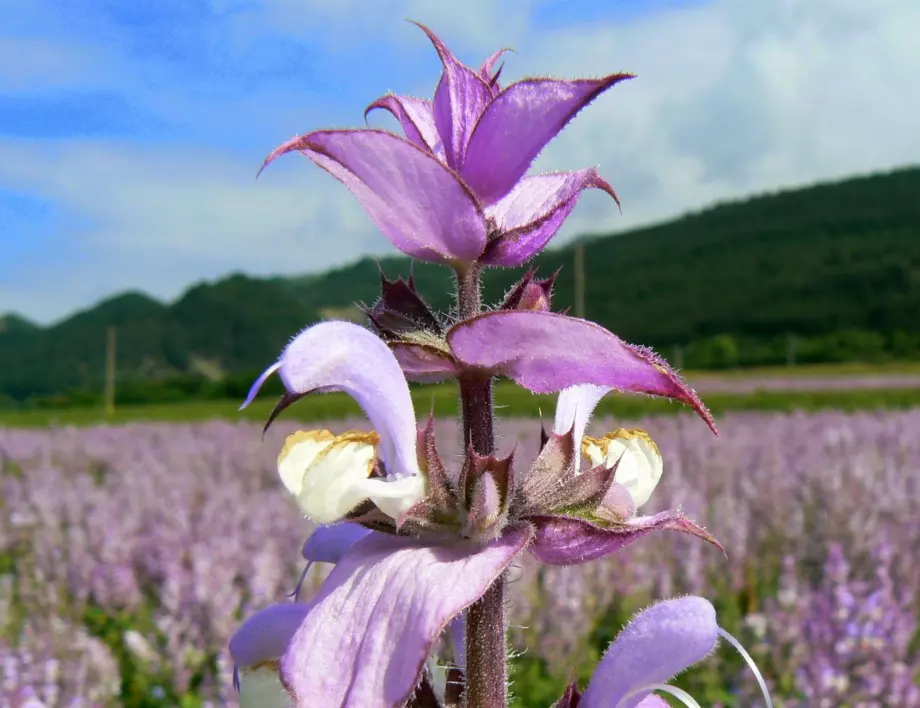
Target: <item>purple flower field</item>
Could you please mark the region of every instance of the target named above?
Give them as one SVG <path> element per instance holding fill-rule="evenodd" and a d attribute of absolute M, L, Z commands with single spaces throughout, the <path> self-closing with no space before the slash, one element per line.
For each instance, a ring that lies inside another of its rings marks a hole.
<path fill-rule="evenodd" d="M 917 605 L 920 569 L 915 560 L 920 538 L 920 410 L 904 412 L 796 415 L 734 414 L 721 418 L 719 439 L 688 415 L 592 424 L 593 431 L 605 431 L 622 424 L 646 428 L 662 448 L 666 471 L 648 511 L 681 506 L 726 545 L 728 560 L 713 547 L 679 534 L 654 534 L 603 561 L 565 569 L 524 561 L 512 567 L 509 588 L 513 640 L 527 662 L 539 662 L 562 683 L 597 661 L 597 648 L 585 639 L 615 634 L 620 622 L 658 597 L 690 592 L 713 599 L 723 625 L 741 637 L 765 672 L 779 706 L 920 706 Z M 311 531 L 277 477 L 273 458 L 295 425 L 281 421 L 260 441 L 259 426 L 223 422 L 34 430 L 0 429 L 0 706 L 235 706 L 227 644 L 242 618 L 290 594 L 304 565 L 296 550 Z M 687 676 L 710 704 L 756 706 L 757 686 L 725 650 Z M 531 460 L 539 444 L 539 422 L 527 420 L 499 424 L 500 448 Z M 329 569 L 319 564 L 308 573 L 304 592 L 311 593 Z M 511 691 L 519 697 L 533 696 L 526 675 L 517 675 Z M 442 422 L 438 439 L 446 450 L 458 431 Z M 334 431 L 367 427 L 366 420 L 333 424 Z"/>

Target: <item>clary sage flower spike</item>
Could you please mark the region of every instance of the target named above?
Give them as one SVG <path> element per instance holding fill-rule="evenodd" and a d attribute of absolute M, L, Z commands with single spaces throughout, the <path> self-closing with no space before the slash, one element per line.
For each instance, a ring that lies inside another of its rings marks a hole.
<path fill-rule="evenodd" d="M 551 240 L 575 206 L 583 189 L 598 188 L 618 199 L 612 187 L 593 169 L 525 176 L 533 160 L 581 109 L 603 92 L 632 75 L 619 73 L 596 79 L 529 78 L 502 89 L 492 58 L 478 71 L 462 64 L 432 31 L 419 25 L 431 40 L 445 68 L 432 100 L 388 95 L 373 102 L 367 110 L 385 109 L 399 119 L 406 137 L 374 128 L 314 131 L 295 138 L 277 148 L 266 161 L 266 165 L 283 154 L 298 151 L 345 184 L 394 246 L 415 259 L 452 264 L 477 262 L 498 266 L 517 266 L 531 259 Z"/>
<path fill-rule="evenodd" d="M 448 315 L 431 310 L 412 280 L 381 278 L 381 299 L 365 309 L 369 327 L 342 321 L 321 322 L 299 332 L 254 384 L 243 406 L 249 405 L 269 377 L 279 375 L 286 391 L 266 422 L 266 429 L 287 408 L 314 395 L 340 390 L 355 399 L 367 416 L 367 428 L 338 434 L 325 429 L 299 431 L 288 436 L 277 457 L 280 481 L 316 528 L 300 551 L 307 563 L 333 563 L 333 569 L 315 595 L 304 602 L 299 582 L 292 599 L 260 610 L 243 623 L 229 644 L 242 708 L 339 707 L 382 708 L 502 708 L 508 699 L 503 577 L 511 564 L 527 552 L 540 564 L 569 565 L 602 559 L 656 531 L 681 531 L 723 548 L 711 534 L 678 509 L 646 513 L 642 510 L 668 476 L 665 458 L 646 430 L 617 428 L 599 437 L 587 435 L 590 418 L 604 395 L 626 393 L 661 396 L 687 404 L 715 431 L 712 416 L 691 388 L 653 351 L 626 342 L 596 323 L 552 312 L 553 280 L 528 271 L 499 304 L 483 308 L 479 276 L 485 266 L 517 266 L 535 256 L 554 236 L 586 187 L 615 193 L 593 168 L 567 173 L 526 175 L 534 158 L 583 106 L 629 74 L 582 80 L 528 79 L 502 88 L 498 52 L 476 70 L 463 64 L 425 27 L 444 68 L 432 101 L 388 94 L 370 105 L 393 113 L 406 136 L 375 129 L 319 130 L 296 138 L 275 150 L 267 160 L 298 150 L 345 184 L 393 244 L 414 258 L 446 264 L 455 270 L 456 306 Z M 663 683 L 713 650 L 719 635 L 734 643 L 716 624 L 714 610 L 703 598 L 682 598 L 656 605 L 637 617 L 605 654 L 584 694 L 571 685 L 557 705 L 563 708 L 647 708 L 664 705 L 654 691 L 668 692 L 694 707 L 693 699 Z M 533 460 L 495 450 L 492 382 L 500 376 L 539 394 L 558 394 L 553 424 Z M 433 415 L 420 426 L 407 382 L 455 381 L 460 391 L 463 455 L 445 460 L 438 450 Z M 448 681 L 434 681 L 431 665 L 449 660 Z"/>

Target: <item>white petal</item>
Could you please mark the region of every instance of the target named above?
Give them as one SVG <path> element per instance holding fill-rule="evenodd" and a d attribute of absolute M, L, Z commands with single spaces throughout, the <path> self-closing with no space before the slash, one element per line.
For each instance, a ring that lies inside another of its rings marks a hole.
<path fill-rule="evenodd" d="M 580 439 L 585 433 L 589 419 L 601 398 L 612 389 L 607 387 L 586 384 L 573 386 L 565 389 L 560 392 L 557 399 L 553 430 L 557 434 L 562 435 L 574 429 L 575 439 Z"/>
<path fill-rule="evenodd" d="M 586 384 L 569 387 L 561 391 L 557 398 L 553 430 L 554 434 L 563 435 L 572 430 L 575 441 L 581 440 L 584 435 L 591 416 L 599 401 L 612 389 L 608 387 Z M 575 471 L 579 471 L 581 463 L 576 449 Z"/>
<path fill-rule="evenodd" d="M 419 501 L 427 495 L 427 484 L 424 476 L 419 475 L 396 480 L 388 481 L 378 478 L 364 480 L 359 486 L 362 491 L 379 509 L 392 518 L 397 519 L 401 516 Z"/>
<path fill-rule="evenodd" d="M 351 431 L 335 437 L 330 431 L 297 432 L 288 438 L 278 460 L 279 473 L 286 486 L 296 497 L 300 507 L 309 518 L 320 525 L 338 521 L 368 499 L 389 516 L 396 519 L 427 494 L 427 479 L 421 475 L 389 480 L 370 476 L 373 470 L 379 438 L 376 434 Z"/>
<path fill-rule="evenodd" d="M 327 430 L 300 431 L 288 436 L 278 459 L 278 466 L 279 474 L 285 487 L 295 496 L 299 496 L 303 487 L 303 479 L 306 471 L 316 459 L 318 455 L 330 445 L 335 438 L 334 434 Z"/>
<path fill-rule="evenodd" d="M 292 708 L 294 704 L 280 681 L 279 668 L 276 662 L 267 662 L 253 669 L 240 669 L 240 685 L 239 702 L 240 708 Z"/>
<path fill-rule="evenodd" d="M 646 503 L 660 480 L 663 470 L 663 459 L 657 446 L 645 431 L 620 429 L 600 439 L 585 437 L 582 444 L 582 452 L 592 465 L 604 464 L 610 468 L 619 461 L 615 475 L 615 481 L 627 489 L 637 509 Z"/>

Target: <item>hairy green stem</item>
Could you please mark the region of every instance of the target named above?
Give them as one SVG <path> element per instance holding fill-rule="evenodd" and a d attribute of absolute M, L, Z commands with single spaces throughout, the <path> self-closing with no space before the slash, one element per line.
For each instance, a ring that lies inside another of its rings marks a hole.
<path fill-rule="evenodd" d="M 503 612 L 504 580 L 500 577 L 468 611 L 466 645 L 466 705 L 470 708 L 504 708 L 506 704 L 507 668 L 506 634 Z M 494 449 L 492 377 L 469 373 L 459 377 L 461 405 L 465 443 L 479 454 L 489 455 Z M 459 318 L 469 318 L 481 312 L 480 269 L 476 264 L 466 269 L 457 271 L 457 307 Z"/>

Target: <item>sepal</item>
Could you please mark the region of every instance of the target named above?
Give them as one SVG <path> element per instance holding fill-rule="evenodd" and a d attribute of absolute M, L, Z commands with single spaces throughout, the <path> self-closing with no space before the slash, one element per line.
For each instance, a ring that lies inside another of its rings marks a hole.
<path fill-rule="evenodd" d="M 702 527 L 689 519 L 680 510 L 670 510 L 653 515 L 633 518 L 625 522 L 612 524 L 597 519 L 592 522 L 584 519 L 562 516 L 532 516 L 528 520 L 534 527 L 536 532 L 529 550 L 542 562 L 552 565 L 569 565 L 587 562 L 610 555 L 653 531 L 666 530 L 680 531 L 703 539 L 714 545 L 725 554 L 724 548 L 718 540 Z"/>
<path fill-rule="evenodd" d="M 509 291 L 499 309 L 508 310 L 551 311 L 551 301 L 554 284 L 559 272 L 558 270 L 549 277 L 544 279 L 538 279 L 534 270 L 529 270 Z"/>
<path fill-rule="evenodd" d="M 582 694 L 575 681 L 567 686 L 566 690 L 562 697 L 554 704 L 552 708 L 579 708 L 581 700 Z"/>
<path fill-rule="evenodd" d="M 493 455 L 483 456 L 470 448 L 460 475 L 459 487 L 464 497 L 465 507 L 468 511 L 463 535 L 482 540 L 496 539 L 507 524 L 513 495 L 514 480 L 513 469 L 513 454 L 503 458 L 499 458 Z"/>
<path fill-rule="evenodd" d="M 391 281 L 381 269 L 381 296 L 373 306 L 365 309 L 365 313 L 384 340 L 398 339 L 404 335 L 422 330 L 439 335 L 443 334 L 443 326 L 435 314 L 421 296 L 411 275 L 407 281 L 401 278 Z"/>
<path fill-rule="evenodd" d="M 573 430 L 561 435 L 554 433 L 547 437 L 540 454 L 524 477 L 516 494 L 514 511 L 515 515 L 544 514 L 558 514 L 592 518 L 614 485 L 616 466 L 610 468 L 600 465 L 582 473 L 577 467 L 578 459 Z"/>

